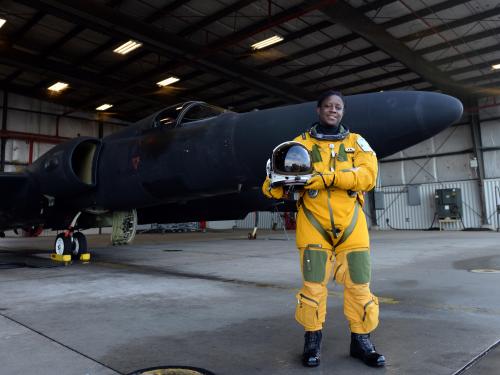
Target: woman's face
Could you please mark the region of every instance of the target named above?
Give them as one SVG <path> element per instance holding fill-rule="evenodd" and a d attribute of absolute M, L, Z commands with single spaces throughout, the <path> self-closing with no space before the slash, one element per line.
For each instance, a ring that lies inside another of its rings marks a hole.
<path fill-rule="evenodd" d="M 332 95 L 323 100 L 321 107 L 317 108 L 317 112 L 319 117 L 320 123 L 327 126 L 335 126 L 335 127 L 339 125 L 344 113 L 344 104 L 341 98 L 335 95 Z"/>

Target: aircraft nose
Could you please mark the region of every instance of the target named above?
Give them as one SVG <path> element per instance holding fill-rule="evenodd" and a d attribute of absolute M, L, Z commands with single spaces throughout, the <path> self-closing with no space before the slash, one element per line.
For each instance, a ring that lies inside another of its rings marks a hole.
<path fill-rule="evenodd" d="M 418 101 L 417 108 L 417 112 L 420 122 L 421 127 L 434 133 L 439 129 L 443 129 L 456 122 L 461 118 L 463 111 L 463 106 L 460 100 L 454 97 L 445 94 L 425 92 L 425 95 L 421 95 Z"/>

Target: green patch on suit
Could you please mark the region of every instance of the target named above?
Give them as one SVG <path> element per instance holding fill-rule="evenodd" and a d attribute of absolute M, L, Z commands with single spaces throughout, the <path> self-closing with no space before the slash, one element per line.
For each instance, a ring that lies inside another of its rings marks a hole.
<path fill-rule="evenodd" d="M 322 251 L 305 249 L 303 259 L 303 275 L 305 281 L 321 283 L 325 277 L 325 272 L 328 255 L 325 251 Z"/>
<path fill-rule="evenodd" d="M 338 161 L 343 162 L 347 161 L 347 155 L 344 144 L 342 143 L 339 148 L 339 150 L 337 156 Z"/>
<path fill-rule="evenodd" d="M 364 284 L 370 282 L 371 276 L 371 263 L 369 251 L 354 251 L 347 254 L 347 259 L 350 277 L 354 284 Z"/>
<path fill-rule="evenodd" d="M 311 155 L 313 164 L 314 163 L 323 161 L 322 160 L 321 154 L 319 148 L 315 143 L 312 147 Z"/>

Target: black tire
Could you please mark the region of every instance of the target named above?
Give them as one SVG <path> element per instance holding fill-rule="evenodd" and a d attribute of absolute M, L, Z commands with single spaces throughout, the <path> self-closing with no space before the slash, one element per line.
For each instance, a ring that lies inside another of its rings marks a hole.
<path fill-rule="evenodd" d="M 77 232 L 73 234 L 72 252 L 71 253 L 73 258 L 75 259 L 79 259 L 80 255 L 86 253 L 87 253 L 88 249 L 87 242 L 86 238 L 84 234 L 80 232 Z"/>
<path fill-rule="evenodd" d="M 71 254 L 72 245 L 70 237 L 66 237 L 64 233 L 59 233 L 56 237 L 54 245 L 54 252 L 58 255 L 67 255 Z"/>

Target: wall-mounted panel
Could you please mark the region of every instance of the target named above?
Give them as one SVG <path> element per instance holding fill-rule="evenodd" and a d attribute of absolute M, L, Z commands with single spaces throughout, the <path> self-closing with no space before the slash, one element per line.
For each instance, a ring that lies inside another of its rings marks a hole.
<path fill-rule="evenodd" d="M 481 223 L 479 188 L 477 181 L 460 181 L 456 182 L 422 184 L 420 187 L 421 204 L 417 206 L 409 206 L 407 199 L 407 187 L 403 185 L 399 186 L 384 187 L 376 190 L 384 192 L 384 201 L 385 209 L 377 212 L 377 222 L 381 229 L 405 229 L 403 230 L 416 229 L 423 230 L 428 229 L 432 226 L 437 229 L 438 225 L 435 218 L 435 205 L 434 198 L 436 189 L 456 188 L 461 188 L 463 209 L 463 223 L 466 228 L 475 228 L 480 227 Z"/>

